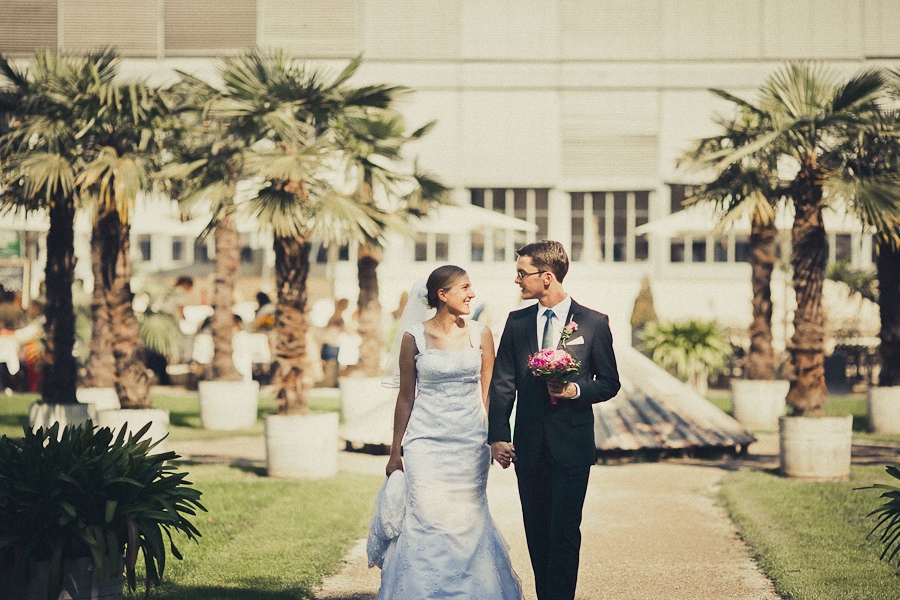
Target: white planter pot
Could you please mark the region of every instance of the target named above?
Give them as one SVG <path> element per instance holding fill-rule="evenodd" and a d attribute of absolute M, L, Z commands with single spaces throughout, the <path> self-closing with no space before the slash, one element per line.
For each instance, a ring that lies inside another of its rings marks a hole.
<path fill-rule="evenodd" d="M 258 413 L 259 385 L 258 381 L 200 381 L 199 386 L 199 406 L 202 429 L 211 430 L 233 430 L 250 429 L 256 424 Z"/>
<path fill-rule="evenodd" d="M 70 425 L 75 426 L 81 425 L 91 418 L 89 406 L 85 404 L 47 404 L 38 402 L 31 405 L 29 412 L 29 425 L 32 430 L 36 430 L 40 427 L 48 428 L 58 422 L 60 426 L 60 434 L 65 427 Z"/>
<path fill-rule="evenodd" d="M 108 578 L 104 577 L 93 568 L 93 562 L 90 557 L 64 560 L 62 567 L 63 574 L 62 590 L 58 597 L 61 600 L 120 600 L 123 596 L 123 581 L 121 559 L 118 567 L 110 570 L 117 575 Z M 47 584 L 49 577 L 49 562 L 38 562 L 32 567 L 26 596 L 26 600 L 47 600 Z"/>
<path fill-rule="evenodd" d="M 733 379 L 731 383 L 733 414 L 734 418 L 745 427 L 750 429 L 769 430 L 777 430 L 779 426 L 779 417 L 786 415 L 786 398 L 790 385 L 790 381 L 774 380 L 755 380 Z"/>
<path fill-rule="evenodd" d="M 114 410 L 122 408 L 117 394 L 115 388 L 111 387 L 88 387 L 76 389 L 76 396 L 79 403 L 86 404 L 89 408 L 89 413 L 92 419 L 96 422 L 97 418 L 97 413 L 102 410 Z"/>
<path fill-rule="evenodd" d="M 395 402 L 397 395 L 397 388 L 387 388 L 381 385 L 382 377 L 343 377 L 339 381 L 341 412 L 341 417 L 344 423 L 351 423 L 371 412 L 386 402 Z"/>
<path fill-rule="evenodd" d="M 782 417 L 779 422 L 780 428 L 780 470 L 782 475 L 793 478 L 822 481 L 848 480 L 850 473 L 852 437 L 852 415 L 836 417 Z"/>
<path fill-rule="evenodd" d="M 868 392 L 867 400 L 868 430 L 873 433 L 900 434 L 900 385 L 890 387 L 871 387 Z"/>
<path fill-rule="evenodd" d="M 269 476 L 288 479 L 325 478 L 336 476 L 339 443 L 338 434 L 338 425 L 339 417 L 337 413 L 321 413 L 305 415 L 265 415 L 265 432 L 267 471 Z"/>
<path fill-rule="evenodd" d="M 166 451 L 167 442 L 163 439 L 168 435 L 169 425 L 169 410 L 147 408 L 149 409 L 123 409 L 98 411 L 97 426 L 111 428 L 115 437 L 122 428 L 127 426 L 127 431 L 132 435 L 136 433 L 148 423 L 152 424 L 147 433 L 143 436 L 143 440 L 150 439 L 155 442 L 160 440 L 164 440 L 153 449 L 151 453 L 162 453 Z"/>

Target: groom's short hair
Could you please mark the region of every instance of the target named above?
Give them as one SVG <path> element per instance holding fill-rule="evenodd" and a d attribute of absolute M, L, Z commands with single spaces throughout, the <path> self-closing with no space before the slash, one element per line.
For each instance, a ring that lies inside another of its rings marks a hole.
<path fill-rule="evenodd" d="M 566 252 L 563 246 L 560 242 L 552 240 L 541 240 L 524 245 L 516 251 L 517 256 L 521 257 L 525 256 L 530 257 L 534 266 L 538 269 L 552 272 L 557 280 L 562 283 L 569 267 L 569 260 Z"/>

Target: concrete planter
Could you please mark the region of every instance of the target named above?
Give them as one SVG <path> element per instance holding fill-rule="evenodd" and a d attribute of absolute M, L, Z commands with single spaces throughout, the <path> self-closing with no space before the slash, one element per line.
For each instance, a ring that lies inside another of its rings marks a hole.
<path fill-rule="evenodd" d="M 780 472 L 785 477 L 818 481 L 838 481 L 847 480 L 850 474 L 852 435 L 852 415 L 836 417 L 781 417 L 779 422 L 780 442 Z"/>
<path fill-rule="evenodd" d="M 868 430 L 873 433 L 900 434 L 900 385 L 890 387 L 871 387 L 868 392 L 867 400 Z"/>
<path fill-rule="evenodd" d="M 116 436 L 122 428 L 127 426 L 127 431 L 133 435 L 147 424 L 151 424 L 150 428 L 142 439 L 150 439 L 155 441 L 164 440 L 153 449 L 151 453 L 161 453 L 167 451 L 167 442 L 163 439 L 168 435 L 169 425 L 169 410 L 147 408 L 149 409 L 123 409 L 98 411 L 97 426 L 111 428 Z"/>
<path fill-rule="evenodd" d="M 199 385 L 199 404 L 202 429 L 211 430 L 233 430 L 250 429 L 256 424 L 258 413 L 259 385 L 258 381 L 201 381 Z"/>
<path fill-rule="evenodd" d="M 382 377 L 343 377 L 339 381 L 341 412 L 341 418 L 344 423 L 351 423 L 381 406 L 386 402 L 395 402 L 397 395 L 397 388 L 387 388 L 381 385 Z"/>
<path fill-rule="evenodd" d="M 76 396 L 79 403 L 86 404 L 89 408 L 89 413 L 92 419 L 96 422 L 98 412 L 104 410 L 116 410 L 121 408 L 120 402 L 114 387 L 87 387 L 76 389 Z"/>
<path fill-rule="evenodd" d="M 265 435 L 267 470 L 269 476 L 290 479 L 305 479 L 328 478 L 336 475 L 339 443 L 338 432 L 339 417 L 337 413 L 321 413 L 305 415 L 265 415 Z"/>
<path fill-rule="evenodd" d="M 108 578 L 97 572 L 90 557 L 63 560 L 63 586 L 58 600 L 120 600 L 123 596 L 123 588 L 122 565 L 120 559 L 118 568 L 112 568 L 113 576 Z M 30 576 L 25 598 L 29 600 L 46 600 L 48 596 L 47 590 L 50 562 L 38 562 L 33 565 Z"/>
<path fill-rule="evenodd" d="M 750 429 L 767 430 L 777 430 L 779 426 L 779 418 L 786 414 L 786 398 L 790 385 L 790 381 L 774 380 L 756 380 L 734 379 L 731 383 L 733 414 L 734 418 L 745 427 Z"/>
<path fill-rule="evenodd" d="M 92 415 L 88 404 L 47 404 L 38 402 L 31 405 L 29 412 L 29 425 L 32 430 L 36 430 L 40 427 L 48 428 L 58 422 L 60 426 L 60 433 L 67 425 L 77 426 L 86 422 Z"/>

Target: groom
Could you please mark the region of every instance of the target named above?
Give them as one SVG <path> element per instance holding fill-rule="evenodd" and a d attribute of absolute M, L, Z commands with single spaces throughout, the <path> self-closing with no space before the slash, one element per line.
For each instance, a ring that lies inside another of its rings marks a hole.
<path fill-rule="evenodd" d="M 572 600 L 575 594 L 581 538 L 580 525 L 590 469 L 596 458 L 592 404 L 613 398 L 620 387 L 607 316 L 577 304 L 564 291 L 562 284 L 570 263 L 561 243 L 542 239 L 518 249 L 516 284 L 521 288 L 521 298 L 539 302 L 510 314 L 500 341 L 491 381 L 488 437 L 494 459 L 505 468 L 515 462 L 526 535 L 539 600 Z M 581 369 L 572 382 L 566 384 L 533 376 L 527 367 L 528 356 L 543 348 L 556 348 L 560 342 L 562 328 L 573 320 L 578 326 L 565 343 L 569 353 L 581 362 Z M 516 400 L 515 443 L 511 443 L 510 415 Z"/>

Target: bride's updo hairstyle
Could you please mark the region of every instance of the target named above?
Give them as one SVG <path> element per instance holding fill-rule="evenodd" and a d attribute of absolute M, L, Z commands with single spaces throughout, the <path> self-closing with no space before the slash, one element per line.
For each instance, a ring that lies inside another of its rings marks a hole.
<path fill-rule="evenodd" d="M 427 304 L 429 308 L 440 308 L 442 302 L 438 297 L 438 292 L 442 290 L 446 291 L 454 285 L 468 273 L 460 267 L 453 265 L 444 265 L 434 270 L 429 276 L 426 283 L 427 297 Z"/>

